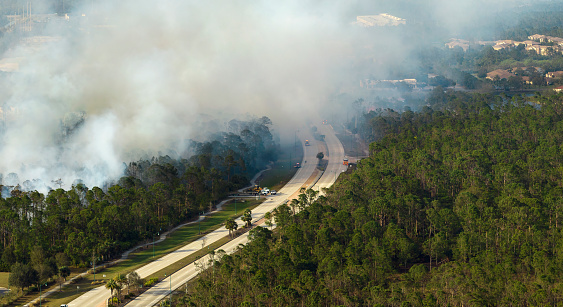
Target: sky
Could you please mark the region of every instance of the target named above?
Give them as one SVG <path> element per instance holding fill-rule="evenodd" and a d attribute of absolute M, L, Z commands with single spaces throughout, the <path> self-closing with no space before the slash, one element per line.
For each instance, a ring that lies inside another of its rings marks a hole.
<path fill-rule="evenodd" d="M 19 72 L 4 76 L 0 100 L 5 118 L 0 150 L 0 171 L 6 179 L 9 173 L 17 173 L 20 185 L 24 180 L 41 179 L 44 184 L 54 186 L 51 181 L 62 177 L 67 189 L 79 177 L 89 188 L 122 176 L 124 163 L 160 152 L 165 154 L 182 152 L 187 139 L 203 139 L 214 130 L 207 121 L 225 122 L 231 119 L 265 115 L 271 118 L 277 131 L 293 135 L 293 128 L 325 107 L 330 96 L 358 85 L 361 77 L 369 74 L 384 77 L 396 62 L 403 62 L 410 52 L 400 29 L 371 31 L 352 25 L 356 16 L 388 13 L 412 20 L 428 18 L 439 21 L 440 25 L 452 33 L 465 31 L 474 19 L 486 12 L 494 14 L 508 4 L 515 5 L 516 1 L 446 1 L 442 0 L 420 1 L 320 1 L 316 0 L 272 2 L 263 0 L 253 1 L 128 0 L 114 1 L 98 0 L 74 7 L 68 21 L 60 20 L 47 24 L 43 34 L 58 37 L 57 41 L 34 48 L 20 44 L 11 48 L 4 56 L 25 56 Z M 76 127 L 65 136 L 63 127 Z"/>

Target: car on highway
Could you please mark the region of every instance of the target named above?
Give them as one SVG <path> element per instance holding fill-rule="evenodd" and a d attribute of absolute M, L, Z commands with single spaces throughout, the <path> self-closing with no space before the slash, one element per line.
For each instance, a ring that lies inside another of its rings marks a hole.
<path fill-rule="evenodd" d="M 277 191 L 275 190 L 271 190 L 270 193 L 272 195 L 276 195 L 277 193 Z"/>

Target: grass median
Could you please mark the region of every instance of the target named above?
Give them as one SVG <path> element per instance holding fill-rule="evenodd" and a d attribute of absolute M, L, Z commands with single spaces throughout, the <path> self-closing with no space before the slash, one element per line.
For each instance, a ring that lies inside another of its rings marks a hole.
<path fill-rule="evenodd" d="M 129 255 L 129 258 L 113 266 L 100 270 L 96 270 L 96 279 L 100 283 L 93 285 L 94 279 L 94 274 L 88 274 L 82 279 L 67 287 L 63 287 L 62 291 L 51 295 L 43 306 L 59 306 L 62 304 L 68 303 L 88 291 L 97 287 L 102 286 L 110 279 L 120 273 L 124 275 L 141 267 L 163 256 L 180 248 L 221 227 L 225 220 L 230 217 L 239 217 L 247 208 L 251 210 L 260 204 L 265 198 L 256 200 L 237 201 L 236 207 L 234 201 L 224 205 L 222 210 L 208 215 L 203 221 L 182 227 L 172 233 L 161 243 L 155 244 L 154 249 L 154 259 L 152 245 Z M 207 249 L 200 251 L 186 257 L 154 274 L 153 275 L 159 274 L 163 276 L 167 272 L 174 272 L 202 256 L 207 254 Z M 216 244 L 224 245 L 223 238 L 217 242 L 211 244 L 212 248 Z"/>
<path fill-rule="evenodd" d="M 297 162 L 301 163 L 303 159 L 303 150 L 302 146 L 293 147 L 293 144 L 288 146 L 283 147 L 279 154 L 278 160 L 273 164 L 272 169 L 264 173 L 259 183 L 261 187 L 267 187 L 271 189 L 278 190 L 280 189 L 294 176 L 298 169 L 294 167 Z"/>

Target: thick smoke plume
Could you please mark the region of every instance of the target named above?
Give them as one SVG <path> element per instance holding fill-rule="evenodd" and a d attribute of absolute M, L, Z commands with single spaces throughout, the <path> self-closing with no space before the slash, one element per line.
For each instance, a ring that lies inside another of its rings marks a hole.
<path fill-rule="evenodd" d="M 42 34 L 58 38 L 37 49 L 23 43 L 11 48 L 5 56 L 26 58 L 20 64 L 19 71 L 2 77 L 5 85 L 1 95 L 3 126 L 0 154 L 0 171 L 4 176 L 4 184 L 23 184 L 24 180 L 41 179 L 35 184 L 55 186 L 52 181 L 61 177 L 67 189 L 78 178 L 91 187 L 122 175 L 123 163 L 157 153 L 182 153 L 187 139 L 205 137 L 210 119 L 226 120 L 249 114 L 269 116 L 278 127 L 291 127 L 322 109 L 328 96 L 354 87 L 367 72 L 385 77 L 394 62 L 403 61 L 410 50 L 399 30 L 371 32 L 351 24 L 357 16 L 389 12 L 397 15 L 414 16 L 413 12 L 422 6 L 416 1 L 403 1 L 404 9 L 394 2 L 354 1 L 345 3 L 341 1 L 231 1 L 125 0 L 121 1 L 84 1 L 84 6 L 75 6 L 67 18 L 49 22 Z M 430 1 L 430 6 L 443 8 L 436 14 L 447 17 L 442 1 Z M 414 11 L 408 11 L 408 5 L 414 6 Z"/>

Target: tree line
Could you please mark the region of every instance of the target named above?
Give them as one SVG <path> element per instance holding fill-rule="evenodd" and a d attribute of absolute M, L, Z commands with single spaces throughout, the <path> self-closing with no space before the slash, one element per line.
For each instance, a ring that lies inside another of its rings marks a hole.
<path fill-rule="evenodd" d="M 190 157 L 185 159 L 175 159 L 165 156 L 129 163 L 125 175 L 114 185 L 106 189 L 98 187 L 89 188 L 79 183 L 68 190 L 56 189 L 45 195 L 36 191 L 24 192 L 19 185 L 12 189 L 10 197 L 0 199 L 0 269 L 14 273 L 25 271 L 34 283 L 45 280 L 53 275 L 59 275 L 61 268 L 69 266 L 89 266 L 92 261 L 96 262 L 108 260 L 140 242 L 150 240 L 159 233 L 197 216 L 201 212 L 212 208 L 218 200 L 225 197 L 229 192 L 247 185 L 249 177 L 275 157 L 278 146 L 274 141 L 270 128 L 272 122 L 266 117 L 239 121 L 231 121 L 228 126 L 229 131 L 217 134 L 204 142 L 192 141 Z M 14 281 L 13 286 L 26 287 L 29 283 L 18 283 Z"/>
<path fill-rule="evenodd" d="M 238 253 L 213 260 L 210 268 L 191 287 L 188 294 L 178 300 L 178 306 L 414 306 L 559 305 L 563 300 L 563 236 L 563 94 L 530 97 L 443 92 L 430 105 L 417 112 L 385 112 L 365 121 L 366 131 L 382 132 L 370 146 L 370 157 L 362 160 L 354 172 L 345 176 L 323 196 L 317 197 L 313 191 L 307 191 L 289 205 L 279 207 L 273 214 L 278 227 L 274 232 L 258 226 L 251 234 L 252 241 Z"/>

